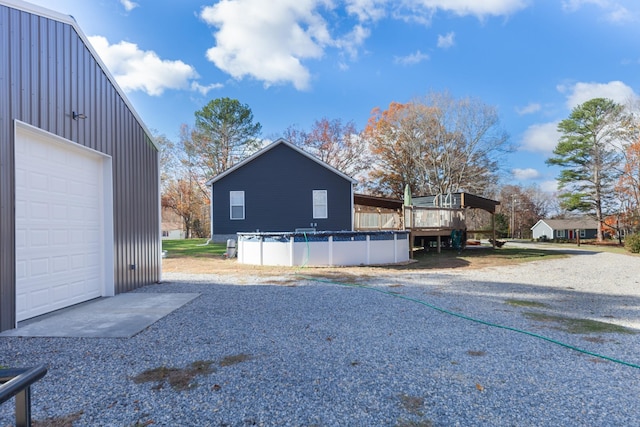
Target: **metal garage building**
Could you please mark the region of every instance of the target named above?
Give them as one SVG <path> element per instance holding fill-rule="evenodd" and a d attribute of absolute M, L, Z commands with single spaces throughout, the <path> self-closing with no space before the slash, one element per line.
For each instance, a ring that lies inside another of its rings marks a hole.
<path fill-rule="evenodd" d="M 0 331 L 14 328 L 17 322 L 90 299 L 124 292 L 159 281 L 161 267 L 160 248 L 158 150 L 147 129 L 72 17 L 16 0 L 0 0 Z"/>

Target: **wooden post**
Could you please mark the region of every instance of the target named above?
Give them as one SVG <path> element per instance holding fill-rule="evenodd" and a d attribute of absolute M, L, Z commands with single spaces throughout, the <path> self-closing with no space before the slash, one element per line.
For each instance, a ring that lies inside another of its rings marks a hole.
<path fill-rule="evenodd" d="M 408 238 L 409 236 L 409 255 L 410 259 L 412 259 L 414 258 L 413 251 L 414 247 L 413 243 L 414 241 L 414 237 L 413 232 L 410 232 Z"/>
<path fill-rule="evenodd" d="M 495 218 L 495 213 L 493 213 L 491 214 L 492 232 L 492 245 L 495 250 L 496 245 Z"/>

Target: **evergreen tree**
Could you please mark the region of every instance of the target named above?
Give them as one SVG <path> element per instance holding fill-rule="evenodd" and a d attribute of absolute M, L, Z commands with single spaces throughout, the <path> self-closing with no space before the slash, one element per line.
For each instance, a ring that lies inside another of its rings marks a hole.
<path fill-rule="evenodd" d="M 554 156 L 547 160 L 547 165 L 556 165 L 562 167 L 558 180 L 559 195 L 562 207 L 570 211 L 577 211 L 593 214 L 601 225 L 606 210 L 612 202 L 614 194 L 614 188 L 620 174 L 621 152 L 618 147 L 621 134 L 621 126 L 624 121 L 624 107 L 609 99 L 595 98 L 575 107 L 569 117 L 559 123 L 558 130 L 562 134 L 554 151 Z M 601 227 L 598 227 L 597 241 L 602 241 L 603 237 Z"/>

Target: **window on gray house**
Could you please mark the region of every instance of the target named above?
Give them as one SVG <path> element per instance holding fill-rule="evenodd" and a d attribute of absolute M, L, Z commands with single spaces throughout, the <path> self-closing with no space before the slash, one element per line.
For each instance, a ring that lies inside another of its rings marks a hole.
<path fill-rule="evenodd" d="M 244 191 L 230 191 L 230 220 L 245 220 L 245 202 Z"/>
<path fill-rule="evenodd" d="M 313 190 L 312 198 L 313 200 L 313 219 L 328 219 L 327 190 Z"/>

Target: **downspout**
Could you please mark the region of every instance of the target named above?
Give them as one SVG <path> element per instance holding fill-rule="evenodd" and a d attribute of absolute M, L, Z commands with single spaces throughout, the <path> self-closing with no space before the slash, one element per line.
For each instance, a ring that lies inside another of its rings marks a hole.
<path fill-rule="evenodd" d="M 210 187 L 211 196 L 210 199 L 210 240 L 213 241 L 214 231 L 214 215 L 213 211 L 214 203 L 214 194 L 213 190 L 214 184 L 212 183 Z"/>
<path fill-rule="evenodd" d="M 162 213 L 162 198 L 161 181 L 162 183 L 161 174 L 160 153 L 158 149 L 156 158 L 157 160 L 157 179 L 158 187 L 157 185 L 158 193 L 158 228 L 159 250 L 156 255 L 156 262 L 159 267 L 158 279 L 157 283 L 162 283 L 162 261 L 163 263 L 162 254 Z M 115 289 L 115 283 L 114 286 Z"/>
<path fill-rule="evenodd" d="M 355 193 L 354 189 L 356 184 L 352 182 L 350 187 L 351 191 L 351 196 L 350 198 L 351 202 L 351 206 L 350 210 L 351 214 L 351 231 L 355 231 L 355 224 L 354 201 Z"/>

